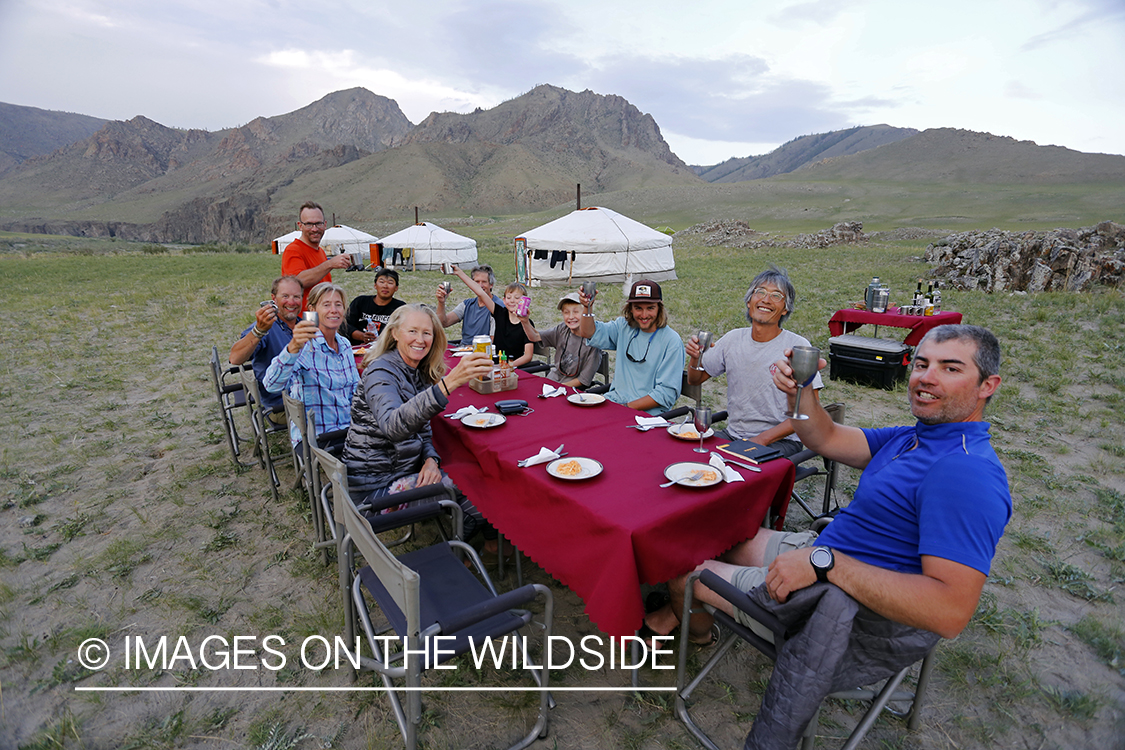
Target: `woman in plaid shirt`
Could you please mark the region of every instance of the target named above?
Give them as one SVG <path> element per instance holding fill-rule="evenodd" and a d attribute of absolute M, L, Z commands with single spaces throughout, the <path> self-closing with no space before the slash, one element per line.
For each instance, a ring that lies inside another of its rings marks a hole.
<path fill-rule="evenodd" d="M 294 328 L 292 341 L 272 362 L 266 372 L 263 383 L 268 392 L 279 393 L 288 389 L 291 396 L 304 402 L 307 409 L 312 411 L 319 434 L 318 444 L 328 450 L 338 453 L 351 420 L 351 404 L 359 376 L 350 342 L 339 331 L 345 317 L 347 307 L 346 292 L 340 287 L 328 281 L 314 286 L 308 296 L 308 307 L 319 314 L 319 327 L 304 319 Z M 292 444 L 297 446 L 301 439 L 300 433 L 291 435 Z"/>

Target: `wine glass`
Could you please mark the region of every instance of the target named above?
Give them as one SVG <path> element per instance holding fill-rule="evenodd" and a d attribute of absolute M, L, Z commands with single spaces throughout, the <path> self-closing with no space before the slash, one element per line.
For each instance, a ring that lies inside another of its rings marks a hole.
<path fill-rule="evenodd" d="M 787 417 L 794 420 L 805 420 L 809 417 L 800 413 L 799 406 L 802 391 L 814 378 L 818 371 L 820 352 L 818 348 L 810 346 L 794 346 L 792 350 L 792 355 L 790 359 L 790 365 L 792 369 L 792 378 L 797 384 L 797 392 L 793 410 Z"/>
<path fill-rule="evenodd" d="M 592 280 L 586 280 L 581 285 L 581 290 L 588 300 L 592 301 L 596 294 L 596 282 Z"/>
<path fill-rule="evenodd" d="M 697 335 L 698 344 L 700 352 L 697 364 L 693 369 L 699 371 L 706 371 L 702 366 L 702 355 L 710 348 L 712 341 L 714 335 L 710 332 L 700 330 Z"/>
<path fill-rule="evenodd" d="M 707 449 L 703 448 L 703 443 L 704 435 L 710 427 L 712 422 L 712 412 L 710 408 L 701 406 L 693 409 L 693 423 L 700 437 L 700 447 L 692 449 L 698 453 L 708 453 Z"/>

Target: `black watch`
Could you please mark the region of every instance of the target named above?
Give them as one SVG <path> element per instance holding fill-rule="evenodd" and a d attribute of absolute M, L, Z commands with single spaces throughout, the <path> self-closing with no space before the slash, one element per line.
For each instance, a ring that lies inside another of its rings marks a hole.
<path fill-rule="evenodd" d="M 832 570 L 835 564 L 834 554 L 830 548 L 825 546 L 817 546 L 812 549 L 809 560 L 816 574 L 817 580 L 821 582 L 828 582 L 827 573 Z"/>

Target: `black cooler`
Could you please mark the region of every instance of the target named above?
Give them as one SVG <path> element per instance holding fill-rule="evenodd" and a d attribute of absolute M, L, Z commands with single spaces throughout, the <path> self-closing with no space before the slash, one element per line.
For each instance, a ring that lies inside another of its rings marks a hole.
<path fill-rule="evenodd" d="M 829 338 L 830 354 L 830 378 L 834 380 L 838 378 L 871 384 L 887 389 L 893 388 L 895 383 L 906 375 L 913 348 L 899 341 L 849 334 Z"/>

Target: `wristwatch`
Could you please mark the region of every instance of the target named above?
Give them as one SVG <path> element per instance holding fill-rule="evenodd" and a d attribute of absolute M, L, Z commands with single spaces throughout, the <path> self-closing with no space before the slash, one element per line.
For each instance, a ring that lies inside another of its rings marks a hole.
<path fill-rule="evenodd" d="M 835 564 L 834 554 L 830 548 L 825 546 L 817 546 L 812 549 L 809 560 L 816 574 L 818 582 L 827 582 L 827 573 L 832 570 Z"/>

